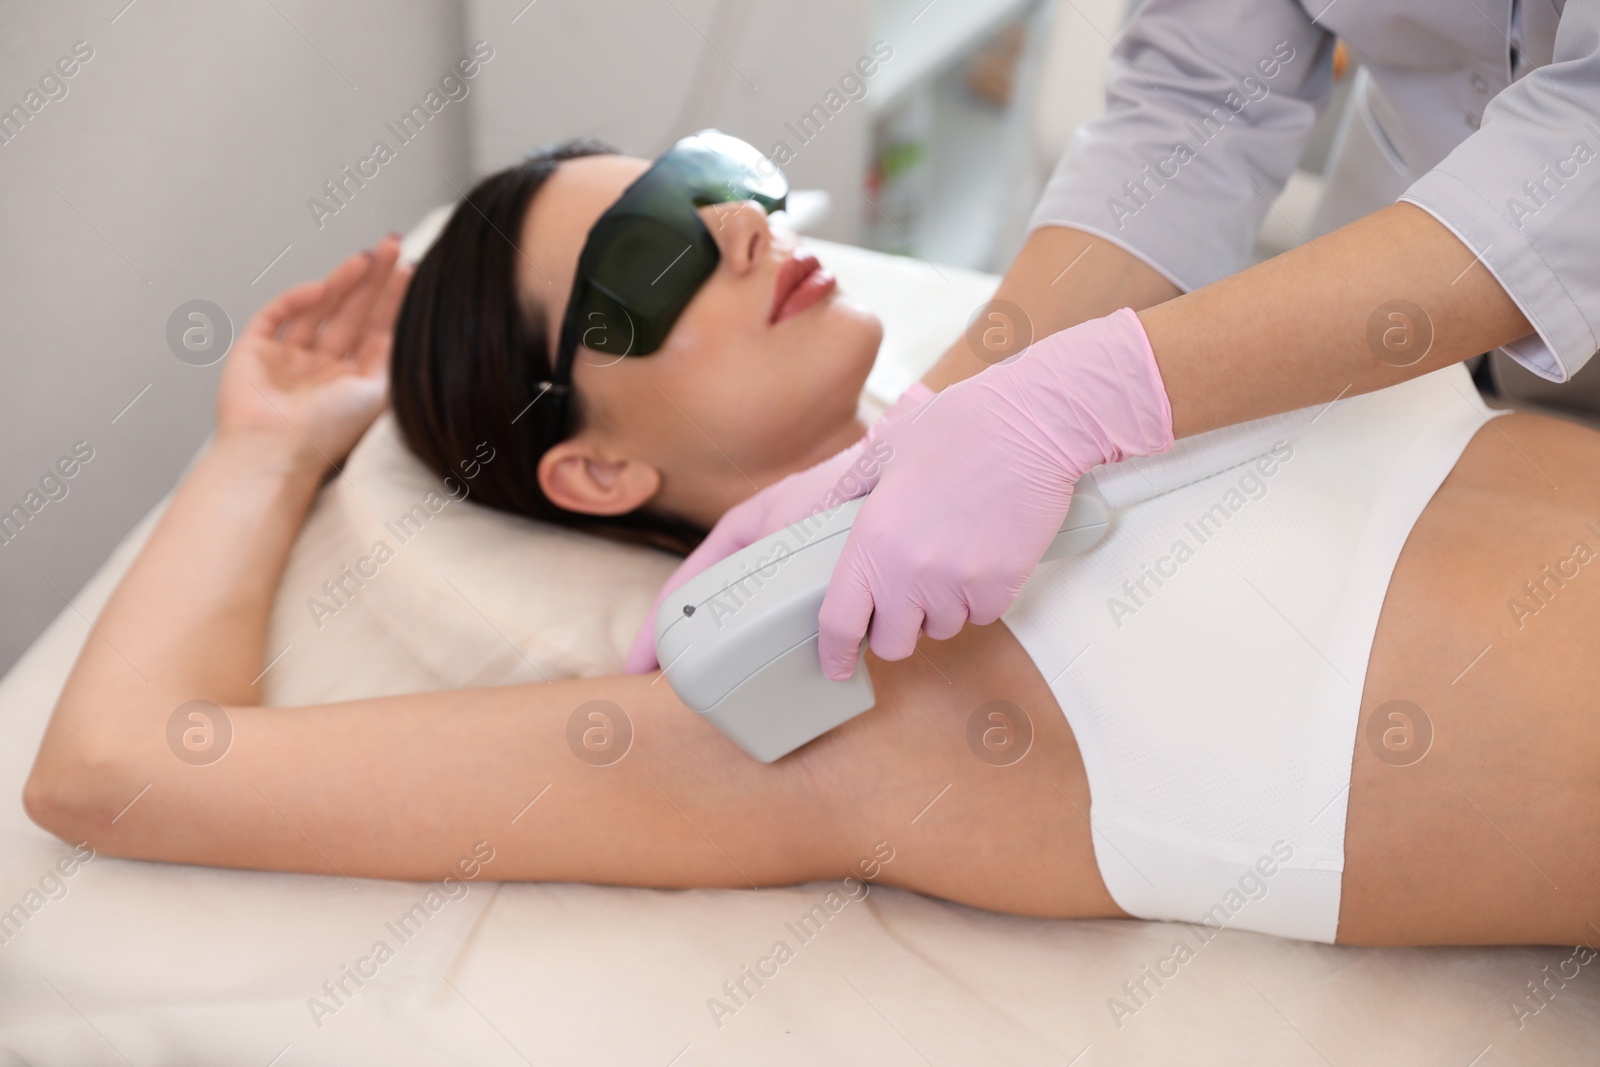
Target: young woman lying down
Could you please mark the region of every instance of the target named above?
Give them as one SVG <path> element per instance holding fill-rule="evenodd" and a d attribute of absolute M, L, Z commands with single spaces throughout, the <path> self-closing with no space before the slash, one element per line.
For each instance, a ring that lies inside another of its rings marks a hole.
<path fill-rule="evenodd" d="M 652 165 L 581 142 L 538 155 L 479 184 L 410 278 L 392 238 L 270 302 L 239 337 L 220 381 L 216 434 L 100 617 L 57 705 L 25 792 L 26 809 L 43 828 L 108 855 L 193 864 L 428 880 L 487 839 L 497 878 L 665 887 L 771 886 L 837 877 L 892 848 L 878 881 L 984 908 L 1032 916 L 1176 918 L 1350 944 L 1568 943 L 1600 938 L 1600 655 L 1600 565 L 1600 433 L 1525 413 L 1489 420 L 1459 368 L 1333 406 L 1305 433 L 1252 463 L 1128 510 L 1092 553 L 1043 566 L 1003 621 L 919 644 L 919 654 L 891 663 L 867 656 L 878 702 L 872 710 L 772 765 L 756 763 L 679 702 L 654 673 L 277 709 L 259 706 L 265 627 L 285 560 L 320 486 L 390 399 L 409 446 L 442 475 L 488 440 L 499 454 L 474 483 L 478 500 L 513 512 L 684 548 L 753 492 L 863 439 L 857 399 L 880 342 L 880 322 L 841 293 L 754 199 L 695 208 L 720 256 L 652 355 L 626 358 L 582 348 L 566 395 L 550 386 L 562 322 L 591 225 Z M 224 760 L 198 767 L 175 758 L 165 735 L 173 708 L 198 698 L 222 704 L 235 732 Z M 599 698 L 624 708 L 635 734 L 625 759 L 599 767 L 576 758 L 565 737 L 574 708 Z M 989 729 L 1032 732 L 1021 749 L 994 759 Z"/>

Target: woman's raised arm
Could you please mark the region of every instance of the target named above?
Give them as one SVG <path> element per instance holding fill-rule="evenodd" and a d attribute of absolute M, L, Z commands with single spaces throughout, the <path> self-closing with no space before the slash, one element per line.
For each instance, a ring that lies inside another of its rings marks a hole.
<path fill-rule="evenodd" d="M 325 280 L 289 289 L 255 316 L 230 354 L 219 390 L 217 432 L 95 625 L 57 705 L 25 792 L 26 810 L 44 828 L 105 854 L 166 861 L 376 877 L 437 879 L 487 841 L 496 857 L 483 876 L 674 885 L 748 885 L 808 875 L 793 830 L 773 825 L 740 801 L 757 795 L 816 807 L 800 761 L 778 772 L 752 763 L 646 676 L 395 697 L 300 709 L 259 707 L 266 625 L 287 557 L 326 474 L 339 465 L 385 404 L 391 331 L 408 276 L 393 238 L 342 263 Z M 193 700 L 214 704 L 192 723 L 180 714 L 178 729 L 210 730 L 221 759 L 192 760 L 168 727 L 178 709 Z M 735 851 L 736 863 L 709 842 Z"/>

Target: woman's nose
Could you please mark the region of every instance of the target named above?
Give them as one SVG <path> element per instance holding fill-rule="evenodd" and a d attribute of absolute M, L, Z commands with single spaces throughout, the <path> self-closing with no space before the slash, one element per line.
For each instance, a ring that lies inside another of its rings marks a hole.
<path fill-rule="evenodd" d="M 746 200 L 702 207 L 700 211 L 707 227 L 719 248 L 723 266 L 737 274 L 742 274 L 761 261 L 769 246 L 772 238 L 766 211 L 755 201 Z"/>

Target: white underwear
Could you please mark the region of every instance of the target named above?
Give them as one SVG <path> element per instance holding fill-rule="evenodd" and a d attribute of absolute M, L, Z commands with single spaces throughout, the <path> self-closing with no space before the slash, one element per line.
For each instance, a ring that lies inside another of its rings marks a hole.
<path fill-rule="evenodd" d="M 1091 552 L 1042 565 L 1004 619 L 1061 704 L 1082 753 L 1092 800 L 1090 818 L 1098 869 L 1115 903 L 1135 917 L 1188 921 L 1323 942 L 1334 942 L 1339 914 L 1347 797 L 1366 667 L 1389 578 L 1411 528 L 1472 437 L 1492 416 L 1459 364 L 1380 392 L 1337 401 L 1261 457 L 1117 512 L 1111 531 Z"/>

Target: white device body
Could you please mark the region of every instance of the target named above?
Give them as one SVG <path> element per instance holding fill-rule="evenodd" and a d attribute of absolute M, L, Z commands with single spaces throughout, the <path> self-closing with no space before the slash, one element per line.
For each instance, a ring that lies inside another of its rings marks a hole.
<path fill-rule="evenodd" d="M 823 676 L 818 655 L 818 615 L 830 579 L 863 497 L 818 514 L 750 545 L 693 578 L 660 605 L 655 622 L 657 656 L 676 695 L 759 761 L 771 762 L 870 708 L 875 700 L 869 674 L 860 663 L 848 681 L 834 682 Z M 1048 560 L 1084 551 L 1100 540 L 1110 523 L 1107 505 L 1091 479 L 1080 480 L 1062 528 L 1042 559 Z"/>

